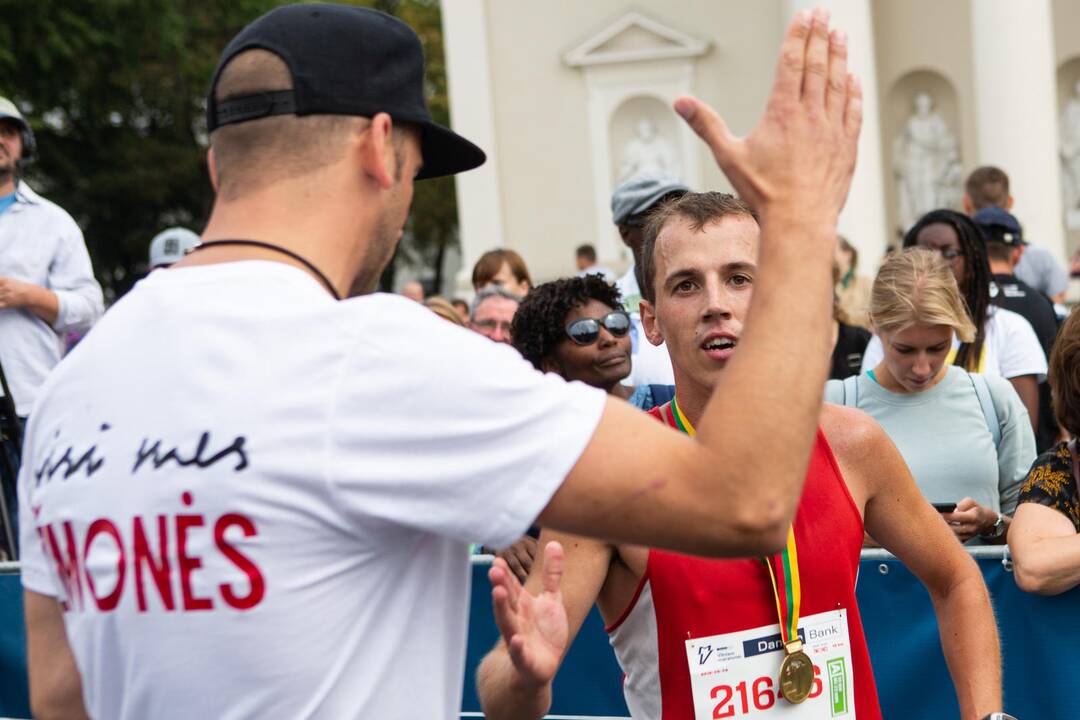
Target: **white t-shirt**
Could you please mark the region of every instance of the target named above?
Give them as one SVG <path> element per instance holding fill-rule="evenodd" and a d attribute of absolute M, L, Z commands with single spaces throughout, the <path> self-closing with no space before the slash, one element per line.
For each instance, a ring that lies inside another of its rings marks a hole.
<path fill-rule="evenodd" d="M 640 291 L 632 264 L 626 274 L 615 283 L 620 292 L 623 303 L 630 315 L 632 327 L 632 365 L 631 374 L 623 381 L 623 385 L 636 386 L 653 384 L 674 385 L 674 376 L 669 354 L 665 343 L 655 347 L 645 336 L 640 317 L 639 306 L 641 299 Z"/>
<path fill-rule="evenodd" d="M 95 718 L 456 718 L 460 708 L 469 596 L 468 542 L 506 546 L 526 531 L 578 459 L 599 421 L 606 396 L 601 391 L 538 373 L 513 350 L 442 320 L 417 303 L 392 295 L 373 295 L 336 303 L 313 278 L 291 266 L 261 260 L 157 271 L 119 302 L 44 384 L 29 425 L 19 486 L 24 587 L 66 601 L 65 626 L 82 678 L 86 707 Z"/>
<path fill-rule="evenodd" d="M 1023 316 L 1003 308 L 991 305 L 989 309 L 982 364 L 979 370 L 982 374 L 1012 378 L 1034 374 L 1038 383 L 1045 380 L 1048 369 L 1047 359 L 1031 325 Z M 877 366 L 883 358 L 883 349 L 879 336 L 873 335 L 863 356 L 861 371 L 865 372 Z M 954 334 L 953 343 L 954 350 L 960 346 Z"/>

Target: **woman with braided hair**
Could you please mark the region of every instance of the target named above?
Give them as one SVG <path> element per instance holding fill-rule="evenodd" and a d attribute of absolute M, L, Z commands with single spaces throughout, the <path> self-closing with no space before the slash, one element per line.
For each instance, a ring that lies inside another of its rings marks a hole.
<path fill-rule="evenodd" d="M 1020 397 L 1031 419 L 1038 418 L 1039 399 L 1038 386 L 1046 377 L 1047 359 L 1031 326 L 1022 316 L 990 303 L 992 278 L 981 231 L 966 215 L 948 209 L 939 209 L 927 213 L 905 234 L 903 248 L 918 246 L 938 252 L 946 262 L 956 279 L 960 292 L 976 331 L 973 341 L 965 342 L 955 341 L 947 362 L 969 371 L 1008 379 Z M 863 359 L 862 372 L 874 368 L 882 361 L 883 353 L 880 339 L 876 336 L 870 341 Z"/>

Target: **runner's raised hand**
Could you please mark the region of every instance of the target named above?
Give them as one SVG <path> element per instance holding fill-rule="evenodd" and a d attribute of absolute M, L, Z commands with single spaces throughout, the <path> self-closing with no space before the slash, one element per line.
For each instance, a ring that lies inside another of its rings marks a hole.
<path fill-rule="evenodd" d="M 740 196 L 756 208 L 765 224 L 775 212 L 833 224 L 846 199 L 854 169 L 858 135 L 862 118 L 862 96 L 859 82 L 847 70 L 847 35 L 840 30 L 828 31 L 828 12 L 821 8 L 798 13 L 786 32 L 781 48 L 774 85 L 764 115 L 756 127 L 744 139 L 734 136 L 718 113 L 703 101 L 686 95 L 675 100 L 675 109 L 710 147 L 718 163 Z"/>
<path fill-rule="evenodd" d="M 567 617 L 560 588 L 563 573 L 564 551 L 558 542 L 550 542 L 543 549 L 542 586 L 539 595 L 535 597 L 522 587 L 504 560 L 497 557 L 489 573 L 495 619 L 515 668 L 524 680 L 543 685 L 551 681 L 557 671 L 567 644 L 569 630 Z"/>

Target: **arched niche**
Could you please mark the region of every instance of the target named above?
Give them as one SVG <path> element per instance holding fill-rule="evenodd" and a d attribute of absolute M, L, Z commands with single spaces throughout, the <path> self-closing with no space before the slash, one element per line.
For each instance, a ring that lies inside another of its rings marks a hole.
<path fill-rule="evenodd" d="M 885 163 L 885 176 L 888 222 L 893 230 L 889 239 L 890 243 L 897 243 L 907 228 L 901 217 L 901 190 L 897 175 L 896 150 L 897 140 L 908 126 L 910 119 L 916 111 L 916 98 L 923 94 L 929 96 L 933 111 L 943 120 L 945 127 L 955 141 L 955 163 L 944 182 L 953 190 L 944 204 L 958 210 L 962 189 L 964 162 L 963 143 L 958 95 L 954 86 L 943 74 L 931 69 L 922 68 L 907 73 L 899 78 L 888 90 L 881 105 L 882 146 Z"/>
<path fill-rule="evenodd" d="M 1068 252 L 1073 252 L 1080 243 L 1080 166 L 1077 146 L 1080 139 L 1080 129 L 1077 125 L 1080 112 L 1077 108 L 1080 101 L 1080 56 L 1074 56 L 1061 63 L 1057 70 L 1057 117 L 1059 128 L 1059 159 L 1061 172 L 1060 176 Z"/>
<path fill-rule="evenodd" d="M 642 118 L 648 120 L 673 151 L 681 170 L 680 176 L 690 187 L 700 187 L 699 142 L 686 124 L 677 121 L 670 104 L 679 96 L 693 93 L 696 59 L 709 51 L 710 41 L 694 37 L 637 11 L 629 9 L 563 55 L 564 63 L 582 73 L 586 94 L 596 227 L 602 229 L 595 240 L 600 262 L 621 270 L 632 260 L 611 221 L 610 196 L 619 181 L 624 152 Z"/>
<path fill-rule="evenodd" d="M 663 99 L 653 95 L 638 95 L 626 99 L 615 109 L 610 118 L 608 132 L 611 181 L 613 187 L 634 175 L 644 171 L 659 170 L 681 177 L 688 164 L 682 153 L 682 146 L 677 118 Z"/>

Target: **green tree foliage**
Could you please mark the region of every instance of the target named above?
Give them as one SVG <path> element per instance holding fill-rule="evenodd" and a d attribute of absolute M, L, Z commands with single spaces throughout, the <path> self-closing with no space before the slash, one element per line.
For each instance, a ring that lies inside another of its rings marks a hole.
<path fill-rule="evenodd" d="M 113 297 L 123 293 L 144 272 L 149 239 L 170 224 L 202 230 L 213 199 L 206 169 L 205 93 L 223 47 L 246 24 L 283 1 L 271 0 L 0 0 L 0 78 L 0 94 L 12 98 L 26 111 L 38 138 L 39 158 L 27 175 L 31 184 L 69 211 L 83 228 L 99 279 Z M 428 101 L 437 121 L 448 122 L 440 11 L 436 0 L 369 0 L 359 3 L 401 16 L 422 38 L 429 64 Z M 419 183 L 408 227 L 418 248 L 436 248 L 456 241 L 456 204 L 452 180 Z"/>

